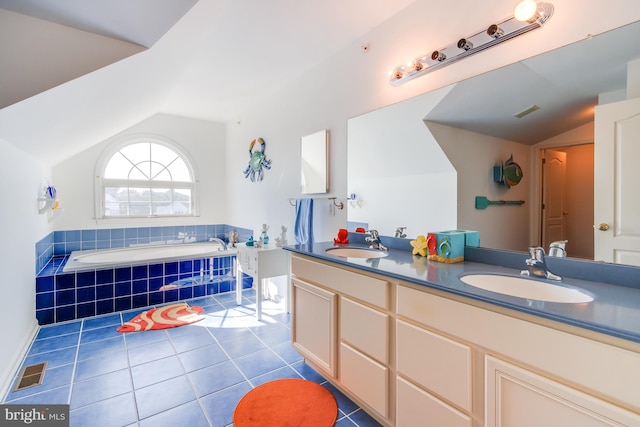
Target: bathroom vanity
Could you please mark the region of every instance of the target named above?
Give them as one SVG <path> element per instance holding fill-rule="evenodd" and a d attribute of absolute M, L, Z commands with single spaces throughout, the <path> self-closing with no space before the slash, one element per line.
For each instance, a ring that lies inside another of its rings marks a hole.
<path fill-rule="evenodd" d="M 406 251 L 392 250 L 382 259 L 339 257 L 326 252 L 333 244 L 317 243 L 312 246 L 290 246 L 293 295 L 292 339 L 294 348 L 304 356 L 305 360 L 382 424 L 388 426 L 487 426 L 640 426 L 640 289 L 568 278 L 561 282 L 593 295 L 594 301 L 583 303 L 551 303 L 508 296 L 468 286 L 459 277 L 471 273 L 519 274 L 514 268 L 469 261 L 457 264 L 434 263 Z"/>

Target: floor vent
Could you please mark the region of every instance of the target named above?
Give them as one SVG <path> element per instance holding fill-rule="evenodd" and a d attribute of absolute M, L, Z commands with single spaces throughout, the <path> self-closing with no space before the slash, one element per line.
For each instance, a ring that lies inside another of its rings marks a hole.
<path fill-rule="evenodd" d="M 47 362 L 41 363 L 24 367 L 21 372 L 19 378 L 13 391 L 18 391 L 34 386 L 42 384 L 47 365 Z"/>

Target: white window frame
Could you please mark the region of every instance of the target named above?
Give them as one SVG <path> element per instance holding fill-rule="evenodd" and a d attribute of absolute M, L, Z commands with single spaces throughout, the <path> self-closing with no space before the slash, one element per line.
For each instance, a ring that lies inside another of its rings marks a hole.
<path fill-rule="evenodd" d="M 199 179 L 195 164 L 190 156 L 178 143 L 163 136 L 151 134 L 124 136 L 111 144 L 101 155 L 96 165 L 95 182 L 95 220 L 116 221 L 138 221 L 142 219 L 159 218 L 187 218 L 199 216 Z M 139 143 L 152 143 L 161 145 L 174 151 L 185 163 L 189 171 L 192 181 L 186 182 L 110 179 L 104 178 L 105 170 L 112 157 L 125 147 Z M 191 214 L 181 215 L 127 215 L 105 216 L 105 190 L 107 186 L 154 188 L 191 189 Z"/>

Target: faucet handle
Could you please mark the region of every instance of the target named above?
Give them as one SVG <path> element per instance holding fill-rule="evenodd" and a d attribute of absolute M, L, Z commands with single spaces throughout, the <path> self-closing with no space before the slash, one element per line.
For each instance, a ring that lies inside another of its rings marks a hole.
<path fill-rule="evenodd" d="M 529 247 L 529 253 L 532 259 L 539 260 L 543 260 L 545 255 L 545 253 L 544 248 L 543 248 L 539 246 L 534 246 L 536 247 Z"/>

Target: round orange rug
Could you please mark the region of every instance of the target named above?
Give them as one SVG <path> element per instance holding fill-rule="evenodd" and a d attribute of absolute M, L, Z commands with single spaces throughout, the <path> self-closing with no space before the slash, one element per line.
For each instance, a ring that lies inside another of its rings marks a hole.
<path fill-rule="evenodd" d="M 280 427 L 329 427 L 334 425 L 337 419 L 338 407 L 334 396 L 324 387 L 314 382 L 302 379 L 280 379 L 263 384 L 251 390 L 240 400 L 235 409 L 233 420 L 234 427 L 263 427 L 267 426 Z"/>

